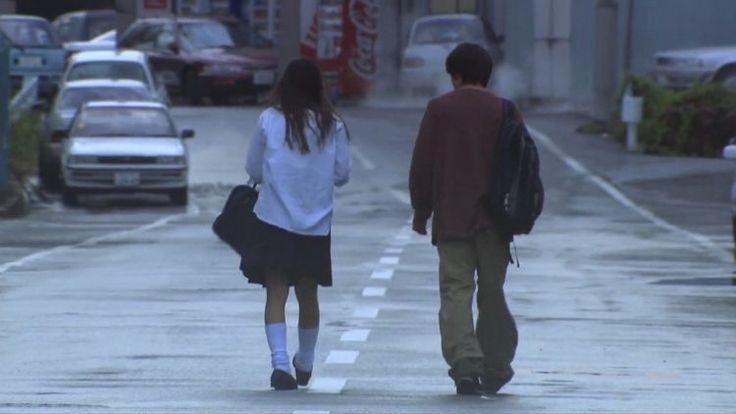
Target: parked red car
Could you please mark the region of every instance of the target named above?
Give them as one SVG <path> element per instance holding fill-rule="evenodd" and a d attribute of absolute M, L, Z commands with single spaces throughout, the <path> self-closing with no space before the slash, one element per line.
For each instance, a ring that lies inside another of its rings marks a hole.
<path fill-rule="evenodd" d="M 205 96 L 219 103 L 227 102 L 234 98 L 253 98 L 271 89 L 275 81 L 275 73 L 277 66 L 277 53 L 272 49 L 254 51 L 250 48 L 240 48 L 224 24 L 216 20 L 201 18 L 151 18 L 137 20 L 123 35 L 120 41 L 121 47 L 146 52 L 152 65 L 172 96 L 180 95 L 192 104 L 199 104 Z"/>

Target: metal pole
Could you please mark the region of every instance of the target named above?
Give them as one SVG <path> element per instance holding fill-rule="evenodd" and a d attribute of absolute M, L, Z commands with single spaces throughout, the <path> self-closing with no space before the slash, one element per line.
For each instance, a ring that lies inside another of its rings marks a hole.
<path fill-rule="evenodd" d="M 0 102 L 3 102 L 0 106 L 0 192 L 4 191 L 8 188 L 9 174 L 9 152 L 10 134 L 9 113 L 10 91 L 9 58 L 9 49 L 0 44 Z"/>
<path fill-rule="evenodd" d="M 282 73 L 288 63 L 300 56 L 301 30 L 301 5 L 299 1 L 285 0 L 287 1 L 281 1 L 280 10 L 279 31 L 277 36 L 278 40 L 279 60 L 279 73 Z"/>

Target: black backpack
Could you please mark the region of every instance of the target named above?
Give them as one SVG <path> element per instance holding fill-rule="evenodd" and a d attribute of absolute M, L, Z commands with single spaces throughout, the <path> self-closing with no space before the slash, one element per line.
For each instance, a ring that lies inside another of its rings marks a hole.
<path fill-rule="evenodd" d="M 544 202 L 544 189 L 539 173 L 539 159 L 536 145 L 525 126 L 516 115 L 515 104 L 503 98 L 503 114 L 501 132 L 495 151 L 493 168 L 488 191 L 482 199 L 483 205 L 501 233 L 512 239 L 514 235 L 529 234 L 542 211 Z"/>

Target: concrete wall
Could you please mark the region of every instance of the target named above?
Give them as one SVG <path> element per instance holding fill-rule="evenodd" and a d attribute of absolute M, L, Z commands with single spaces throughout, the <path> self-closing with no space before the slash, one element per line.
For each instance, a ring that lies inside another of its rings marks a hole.
<path fill-rule="evenodd" d="M 645 75 L 650 67 L 652 54 L 659 50 L 716 45 L 736 45 L 736 0 L 617 0 L 618 26 L 615 76 L 619 82 L 628 72 Z M 495 26 L 502 27 L 506 36 L 505 53 L 507 65 L 517 71 L 526 87 L 527 95 L 531 97 L 546 98 L 533 87 L 535 70 L 544 70 L 538 66 L 544 63 L 535 61 L 534 48 L 534 22 L 535 0 L 495 0 L 493 8 L 503 14 L 503 22 L 497 22 L 498 17 L 494 17 Z M 571 13 L 571 39 L 570 68 L 572 80 L 569 101 L 580 108 L 587 108 L 596 100 L 595 89 L 596 0 L 572 0 Z"/>

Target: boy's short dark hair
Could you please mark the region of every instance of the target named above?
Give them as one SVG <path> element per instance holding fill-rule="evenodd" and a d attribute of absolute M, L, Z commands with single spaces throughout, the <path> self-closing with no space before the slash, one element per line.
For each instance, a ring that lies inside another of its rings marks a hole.
<path fill-rule="evenodd" d="M 464 84 L 478 84 L 483 86 L 487 86 L 491 76 L 493 68 L 493 62 L 489 52 L 479 45 L 471 43 L 460 43 L 448 56 L 445 63 L 447 73 L 453 76 L 460 76 Z"/>

